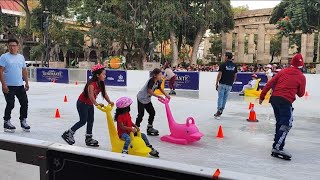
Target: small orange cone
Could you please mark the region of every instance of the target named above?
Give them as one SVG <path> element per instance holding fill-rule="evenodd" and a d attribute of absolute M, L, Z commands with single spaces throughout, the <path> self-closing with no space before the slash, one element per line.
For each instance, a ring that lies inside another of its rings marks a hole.
<path fill-rule="evenodd" d="M 213 175 L 213 179 L 218 179 L 220 174 L 220 170 L 218 169 L 216 169 L 215 173 Z"/>
<path fill-rule="evenodd" d="M 56 109 L 55 118 L 60 118 L 60 113 L 58 109 Z"/>
<path fill-rule="evenodd" d="M 307 96 L 305 97 L 309 96 L 309 95 L 308 91 L 306 91 L 304 96 Z"/>
<path fill-rule="evenodd" d="M 220 124 L 218 131 L 217 137 L 219 138 L 223 138 L 224 137 L 222 127 Z"/>
<path fill-rule="evenodd" d="M 249 119 L 248 117 L 247 121 L 252 122 L 258 122 L 258 120 L 256 118 L 256 114 L 254 110 L 254 103 L 249 113 Z"/>
<path fill-rule="evenodd" d="M 78 85 L 78 82 L 76 80 L 75 85 Z"/>
<path fill-rule="evenodd" d="M 250 102 L 248 109 L 251 110 L 251 109 L 254 105 L 254 104 Z"/>
<path fill-rule="evenodd" d="M 55 79 L 51 82 L 56 83 L 56 80 Z"/>
<path fill-rule="evenodd" d="M 67 97 L 68 96 L 64 96 L 64 102 L 68 102 Z"/>

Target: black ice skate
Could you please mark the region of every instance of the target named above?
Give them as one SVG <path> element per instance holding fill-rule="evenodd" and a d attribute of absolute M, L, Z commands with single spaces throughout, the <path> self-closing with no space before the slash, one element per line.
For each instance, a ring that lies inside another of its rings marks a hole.
<path fill-rule="evenodd" d="M 175 90 L 171 90 L 169 93 L 169 95 L 176 95 L 176 94 Z"/>
<path fill-rule="evenodd" d="M 6 120 L 8 121 L 4 121 L 4 132 L 14 133 L 16 128 L 16 127 L 11 124 L 10 120 Z"/>
<path fill-rule="evenodd" d="M 271 156 L 279 158 L 286 160 L 291 160 L 292 155 L 284 150 L 282 150 L 272 149 Z"/>
<path fill-rule="evenodd" d="M 122 154 L 128 154 L 128 150 L 122 150 Z"/>
<path fill-rule="evenodd" d="M 148 145 L 149 148 L 151 148 L 151 152 L 148 154 L 154 157 L 160 158 L 159 157 L 159 152 L 152 147 L 152 145 Z"/>
<path fill-rule="evenodd" d="M 75 141 L 73 136 L 74 134 L 75 133 L 70 130 L 68 130 L 66 131 L 65 131 L 61 137 L 70 145 L 72 145 L 76 142 Z"/>
<path fill-rule="evenodd" d="M 222 114 L 222 112 L 221 111 L 217 111 L 214 115 L 215 118 L 219 120 Z"/>
<path fill-rule="evenodd" d="M 30 132 L 30 126 L 27 124 L 26 119 L 22 119 L 24 120 L 21 120 L 20 124 L 21 122 L 21 128 L 26 132 Z"/>
<path fill-rule="evenodd" d="M 87 146 L 95 147 L 99 147 L 99 145 L 98 141 L 92 138 L 92 135 L 86 135 L 86 137 L 85 142 Z"/>
<path fill-rule="evenodd" d="M 147 128 L 147 135 L 156 136 L 160 135 L 159 134 L 159 131 L 153 128 L 153 125 L 148 125 Z"/>

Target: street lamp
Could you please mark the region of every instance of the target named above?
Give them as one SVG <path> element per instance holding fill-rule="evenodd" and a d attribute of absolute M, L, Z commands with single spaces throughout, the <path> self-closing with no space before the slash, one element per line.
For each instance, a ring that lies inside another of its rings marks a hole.
<path fill-rule="evenodd" d="M 50 49 L 49 32 L 48 33 L 49 25 L 49 18 L 50 12 L 46 7 L 43 12 L 43 14 L 44 14 L 46 18 L 45 22 L 43 22 L 44 34 L 45 53 L 44 60 L 43 60 L 47 65 L 48 68 L 49 66 L 49 61 L 50 57 L 49 53 Z M 43 61 L 42 63 L 42 68 L 43 66 Z"/>

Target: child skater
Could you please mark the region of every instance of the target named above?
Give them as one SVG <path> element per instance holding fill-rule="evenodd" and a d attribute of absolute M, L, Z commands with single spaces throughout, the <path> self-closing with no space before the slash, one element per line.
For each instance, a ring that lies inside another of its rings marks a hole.
<path fill-rule="evenodd" d="M 169 80 L 169 86 L 170 90 L 169 95 L 176 95 L 175 88 L 175 82 L 177 78 L 177 75 L 172 71 L 171 66 L 169 63 L 166 63 L 164 67 L 165 71 L 164 77 L 168 80 Z"/>
<path fill-rule="evenodd" d="M 158 89 L 168 98 L 170 98 L 170 96 L 160 87 L 161 85 L 162 73 L 160 69 L 156 68 L 151 72 L 151 77 L 138 93 L 137 95 L 138 107 L 138 113 L 135 124 L 138 128 L 140 125 L 143 119 L 145 108 L 149 115 L 147 129 L 147 134 L 150 135 L 155 136 L 159 135 L 159 134 L 158 130 L 154 129 L 153 126 L 154 119 L 155 115 L 155 111 L 151 101 L 151 96 L 154 96 L 158 98 L 162 98 L 161 96 L 154 93 L 155 90 Z"/>
<path fill-rule="evenodd" d="M 239 95 L 241 96 L 244 96 L 244 93 L 245 89 L 253 89 L 255 86 L 257 82 L 258 76 L 256 74 L 252 74 L 252 76 L 251 74 L 252 80 L 249 81 L 247 85 L 244 85 L 242 91 L 241 90 Z"/>
<path fill-rule="evenodd" d="M 74 145 L 75 141 L 73 136 L 76 131 L 87 123 L 87 127 L 86 131 L 85 140 L 86 145 L 88 146 L 99 147 L 98 141 L 92 138 L 92 131 L 94 119 L 94 106 L 92 105 L 99 106 L 97 105 L 103 106 L 103 104 L 99 104 L 96 100 L 97 96 L 100 92 L 105 100 L 112 105 L 114 104 L 110 99 L 105 89 L 104 81 L 106 77 L 106 73 L 103 65 L 98 64 L 93 66 L 91 70 L 92 74 L 92 78 L 86 84 L 83 91 L 80 95 L 77 101 L 77 108 L 79 115 L 80 121 L 75 124 L 68 130 L 63 133 L 62 138 L 70 145 Z"/>
<path fill-rule="evenodd" d="M 131 98 L 125 97 L 121 97 L 116 101 L 116 105 L 117 109 L 116 108 L 115 118 L 114 118 L 117 123 L 117 129 L 119 137 L 120 138 L 124 140 L 125 142 L 122 153 L 124 154 L 128 154 L 128 150 L 130 143 L 130 132 L 136 133 L 136 132 L 140 131 L 139 127 L 135 125 L 132 121 L 130 113 L 130 106 L 133 102 Z M 152 149 L 152 151 L 148 154 L 155 157 L 159 157 L 159 152 L 152 147 L 144 133 L 141 133 L 141 136 L 144 141 L 148 147 Z"/>

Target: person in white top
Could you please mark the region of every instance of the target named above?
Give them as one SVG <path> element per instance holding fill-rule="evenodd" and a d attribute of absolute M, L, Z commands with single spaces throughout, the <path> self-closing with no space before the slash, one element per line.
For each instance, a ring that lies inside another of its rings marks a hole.
<path fill-rule="evenodd" d="M 165 71 L 164 76 L 168 81 L 169 79 L 169 86 L 170 90 L 169 95 L 176 95 L 175 88 L 175 82 L 177 77 L 175 73 L 172 71 L 171 66 L 169 63 L 166 63 L 164 67 Z"/>
<path fill-rule="evenodd" d="M 272 76 L 273 78 L 272 65 L 268 64 L 266 67 L 266 71 L 265 71 L 268 81 L 271 80 Z"/>
<path fill-rule="evenodd" d="M 252 80 L 249 81 L 247 85 L 244 85 L 242 90 L 239 95 L 244 95 L 245 88 L 246 89 L 253 89 L 255 86 L 256 85 L 258 76 L 256 74 L 252 74 Z"/>

